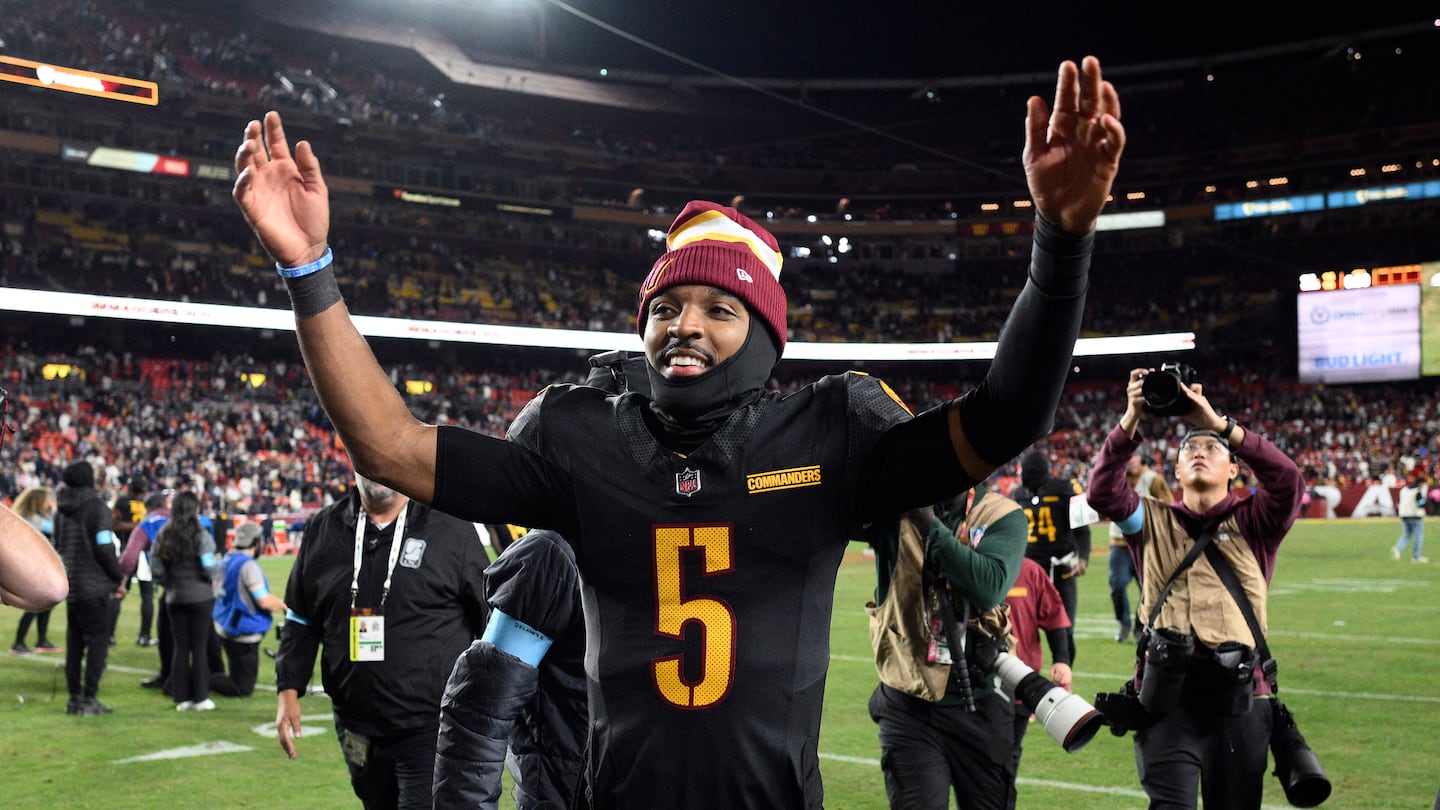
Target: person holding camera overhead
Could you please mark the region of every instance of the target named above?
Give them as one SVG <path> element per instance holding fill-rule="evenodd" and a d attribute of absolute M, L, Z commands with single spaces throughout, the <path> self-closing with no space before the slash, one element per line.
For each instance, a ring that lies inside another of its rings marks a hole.
<path fill-rule="evenodd" d="M 1267 620 L 1267 592 L 1279 546 L 1299 514 L 1305 489 L 1299 467 L 1270 441 L 1216 411 L 1187 367 L 1137 368 L 1129 373 L 1124 414 L 1103 444 L 1089 482 L 1088 497 L 1092 508 L 1121 527 L 1139 576 L 1141 632 L 1133 686 L 1148 719 L 1137 725 L 1134 742 L 1140 780 L 1153 808 L 1196 808 L 1197 786 L 1207 808 L 1260 808 L 1273 718 L 1270 691 L 1256 651 L 1264 640 L 1253 637 L 1243 609 L 1228 590 L 1210 556 L 1217 550 L 1245 593 L 1263 636 Z M 1191 427 L 1180 444 L 1177 468 L 1182 497 L 1172 504 L 1136 492 L 1126 478 L 1127 462 L 1141 442 L 1140 421 L 1145 414 L 1179 416 Z M 1229 487 L 1239 471 L 1237 459 L 1243 459 L 1259 480 L 1255 493 L 1242 501 Z M 1191 555 L 1193 548 L 1207 544 L 1213 548 Z"/>

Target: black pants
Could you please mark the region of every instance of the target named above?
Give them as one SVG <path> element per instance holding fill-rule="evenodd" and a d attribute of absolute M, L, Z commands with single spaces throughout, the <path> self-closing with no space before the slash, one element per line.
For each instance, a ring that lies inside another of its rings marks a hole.
<path fill-rule="evenodd" d="M 367 737 L 347 730 L 337 715 L 335 719 L 336 732 L 350 772 L 352 788 L 366 810 L 431 810 L 433 801 L 432 793 L 437 745 L 439 716 L 437 710 L 435 723 L 417 730 L 380 737 Z"/>
<path fill-rule="evenodd" d="M 210 636 L 214 635 L 212 612 L 214 599 L 192 603 L 169 603 L 165 605 L 174 638 L 174 650 L 171 664 L 170 693 L 176 702 L 191 701 L 196 703 L 209 697 L 210 666 L 209 651 Z"/>
<path fill-rule="evenodd" d="M 1071 621 L 1071 626 L 1065 629 L 1072 657 L 1071 665 L 1073 669 L 1077 653 L 1074 637 L 1074 627 L 1077 622 L 1078 602 L 1078 589 L 1077 580 L 1072 566 L 1051 564 L 1045 566 L 1049 572 L 1052 581 L 1060 595 L 1063 606 L 1067 615 Z"/>
<path fill-rule="evenodd" d="M 83 698 L 92 699 L 97 696 L 99 684 L 107 664 L 111 623 L 112 604 L 116 601 L 111 595 L 66 601 L 67 617 L 65 663 L 67 686 L 71 699 Z"/>
<path fill-rule="evenodd" d="M 155 615 L 155 601 L 154 582 L 147 580 L 138 580 L 141 602 L 141 622 L 139 632 L 140 636 L 151 636 Z"/>
<path fill-rule="evenodd" d="M 1023 751 L 1023 740 L 1030 724 L 1031 711 L 1019 702 L 1012 702 L 1013 710 L 1013 741 L 1011 770 L 1018 778 L 1018 770 Z M 1012 791 L 1010 797 L 1008 808 L 1014 810 L 1015 806 L 1017 791 Z"/>
<path fill-rule="evenodd" d="M 947 810 L 952 791 L 960 810 L 1003 810 L 1013 802 L 1015 774 L 1012 765 L 1013 701 L 1000 692 L 976 698 L 976 710 L 970 713 L 957 706 L 942 706 L 903 693 L 881 683 L 872 694 L 869 703 L 870 716 L 878 724 L 882 766 L 890 808 L 897 810 Z"/>
<path fill-rule="evenodd" d="M 174 640 L 169 618 L 163 604 L 163 591 L 161 591 L 161 599 L 162 605 L 157 618 L 157 628 L 156 637 L 158 641 L 157 647 L 160 663 L 158 676 L 161 681 L 167 681 L 170 675 L 174 648 Z"/>
<path fill-rule="evenodd" d="M 258 674 L 260 642 L 248 643 L 221 637 L 220 642 L 228 662 L 228 673 L 226 667 L 212 668 L 210 679 L 210 690 L 218 694 L 235 697 L 243 697 L 251 695 L 254 691 Z"/>
<path fill-rule="evenodd" d="M 15 642 L 16 646 L 24 644 L 27 635 L 33 621 L 37 630 L 37 647 L 41 642 L 48 641 L 48 627 L 53 608 L 35 612 L 24 612 L 18 624 Z"/>
<path fill-rule="evenodd" d="M 1193 810 L 1197 807 L 1197 787 L 1206 807 L 1227 810 L 1258 810 L 1261 806 L 1268 759 L 1268 745 L 1273 719 L 1269 699 L 1255 699 L 1249 711 L 1237 716 L 1229 716 L 1224 684 L 1217 679 L 1207 679 L 1192 672 L 1186 679 L 1179 705 L 1147 728 L 1135 733 L 1134 746 L 1140 782 L 1150 799 L 1149 810 Z"/>

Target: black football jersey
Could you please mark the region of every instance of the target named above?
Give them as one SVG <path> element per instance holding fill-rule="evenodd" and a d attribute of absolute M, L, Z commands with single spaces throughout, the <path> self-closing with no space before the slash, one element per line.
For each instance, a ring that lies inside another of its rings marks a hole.
<path fill-rule="evenodd" d="M 867 454 L 886 430 L 911 415 L 883 383 L 864 374 L 830 376 L 787 396 L 769 394 L 737 413 L 695 452 L 683 456 L 659 446 L 641 416 L 648 402 L 632 393 L 616 397 L 585 386 L 553 385 L 528 405 L 502 444 L 455 428 L 440 431 L 436 505 L 472 519 L 500 519 L 555 529 L 572 543 L 580 572 L 587 633 L 586 663 L 592 724 L 589 758 L 592 806 L 607 808 L 819 808 L 823 798 L 817 755 L 835 578 L 847 542 L 858 535 L 856 517 L 874 504 L 876 486 L 858 486 Z M 910 474 L 936 476 L 917 461 Z M 499 454 L 494 444 L 513 446 Z"/>
<path fill-rule="evenodd" d="M 1080 551 L 1075 542 L 1069 511 L 1071 497 L 1082 493 L 1080 486 L 1072 480 L 1050 477 L 1034 492 L 1022 486 L 1012 491 L 1011 495 L 1025 512 L 1029 525 L 1029 538 L 1025 554 L 1048 568 L 1051 558 L 1063 557 L 1074 551 Z"/>

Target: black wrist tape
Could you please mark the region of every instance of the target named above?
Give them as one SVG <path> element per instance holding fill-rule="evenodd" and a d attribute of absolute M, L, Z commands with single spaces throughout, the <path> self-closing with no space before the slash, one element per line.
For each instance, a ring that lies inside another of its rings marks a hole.
<path fill-rule="evenodd" d="M 291 300 L 292 309 L 297 317 L 308 318 L 320 314 L 341 300 L 342 296 L 332 266 L 297 278 L 284 278 Z"/>

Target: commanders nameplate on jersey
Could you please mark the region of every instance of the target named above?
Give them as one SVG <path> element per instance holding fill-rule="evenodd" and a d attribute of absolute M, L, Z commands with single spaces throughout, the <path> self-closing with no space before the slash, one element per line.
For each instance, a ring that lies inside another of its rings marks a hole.
<path fill-rule="evenodd" d="M 749 474 L 746 478 L 747 493 L 756 494 L 770 491 L 822 485 L 820 465 L 807 466 Z"/>

